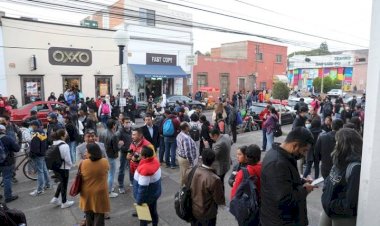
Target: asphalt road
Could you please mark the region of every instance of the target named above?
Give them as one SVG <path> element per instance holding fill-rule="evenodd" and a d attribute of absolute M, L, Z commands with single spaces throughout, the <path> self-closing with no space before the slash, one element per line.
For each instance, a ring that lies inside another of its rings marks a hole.
<path fill-rule="evenodd" d="M 29 226 L 73 226 L 80 222 L 84 215 L 78 207 L 79 201 L 78 197 L 73 198 L 69 196 L 69 199 L 74 200 L 75 204 L 71 208 L 63 209 L 50 205 L 48 201 L 53 197 L 56 186 L 54 186 L 54 190 L 48 190 L 44 195 L 36 197 L 32 197 L 28 194 L 35 189 L 36 183 L 24 177 L 21 171 L 16 173 L 19 182 L 13 186 L 14 193 L 19 195 L 19 199 L 7 205 L 11 208 L 16 208 L 25 212 Z M 162 189 L 163 193 L 158 201 L 158 211 L 160 219 L 159 225 L 166 226 L 188 225 L 176 216 L 174 208 L 174 194 L 179 188 L 179 169 L 173 170 L 162 167 Z M 134 201 L 129 186 L 126 194 L 122 194 L 118 197 L 111 200 L 111 219 L 106 221 L 106 225 L 118 226 L 122 226 L 126 225 L 130 226 L 139 225 L 138 220 L 130 215 L 134 209 L 133 205 Z M 320 201 L 321 193 L 321 189 L 317 189 L 308 196 L 308 209 L 310 225 L 314 226 L 318 225 L 319 215 L 322 209 Z M 232 146 L 231 156 L 235 164 L 236 160 L 235 154 L 238 147 L 243 145 L 256 144 L 261 146 L 262 134 L 260 130 L 255 132 L 238 134 L 238 143 Z M 237 224 L 234 218 L 228 211 L 228 207 L 223 207 L 218 210 L 217 225 L 224 226 L 233 226 Z M 226 198 L 229 202 L 231 188 L 226 182 L 225 187 L 225 192 Z M 69 187 L 72 184 L 77 168 L 73 168 L 70 173 Z M 283 126 L 285 134 L 290 130 L 291 126 Z M 276 138 L 276 142 L 282 142 L 284 137 Z M 142 120 L 138 119 L 136 125 L 142 125 Z M 206 112 L 207 117 L 211 115 L 211 112 Z M 226 176 L 228 179 L 230 172 Z M 129 181 L 127 177 L 124 181 Z M 261 156 L 264 157 L 265 153 Z"/>

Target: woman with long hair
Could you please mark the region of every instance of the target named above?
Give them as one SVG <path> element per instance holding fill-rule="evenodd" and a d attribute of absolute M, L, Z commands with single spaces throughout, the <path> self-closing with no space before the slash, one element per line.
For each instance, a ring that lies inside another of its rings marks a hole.
<path fill-rule="evenodd" d="M 59 183 L 54 196 L 50 203 L 61 207 L 62 209 L 67 208 L 73 205 L 75 201 L 67 201 L 67 189 L 69 177 L 69 172 L 72 166 L 72 161 L 70 155 L 70 150 L 69 146 L 65 141 L 68 135 L 65 129 L 60 129 L 52 134 L 52 138 L 54 139 L 53 144 L 59 149 L 61 158 L 63 160 L 62 164 L 59 169 L 55 169 L 54 172 L 57 175 L 60 182 Z M 62 196 L 60 201 L 59 196 Z"/>
<path fill-rule="evenodd" d="M 236 152 L 237 162 L 234 166 L 232 172 L 228 181 L 229 185 L 232 187 L 235 182 L 235 178 L 237 173 L 241 168 L 242 167 L 246 167 L 247 163 L 247 155 L 246 157 L 247 146 L 244 145 L 244 146 L 239 147 Z"/>
<path fill-rule="evenodd" d="M 353 129 L 347 128 L 343 128 L 336 133 L 336 144 L 335 149 L 332 154 L 333 166 L 328 177 L 326 178 L 322 196 L 322 204 L 324 211 L 321 213 L 320 226 L 327 226 L 331 225 L 336 226 L 355 226 L 356 224 L 360 178 L 362 151 L 362 147 L 363 141 L 361 135 Z"/>
<path fill-rule="evenodd" d="M 80 195 L 80 201 L 79 206 L 81 210 L 85 212 L 86 216 L 86 225 L 97 226 L 104 226 L 105 214 L 110 211 L 110 203 L 108 193 L 107 180 L 108 176 L 109 166 L 107 159 L 102 157 L 102 153 L 98 144 L 94 143 L 89 143 L 86 147 L 87 150 L 86 155 L 87 159 L 83 160 L 80 166 L 81 170 L 82 178 L 82 185 Z"/>
<path fill-rule="evenodd" d="M 226 119 L 227 118 L 227 114 L 224 108 L 223 103 L 218 103 L 216 106 L 216 107 L 212 115 L 212 122 L 216 122 L 217 117 L 218 113 L 222 113 L 223 119 Z"/>
<path fill-rule="evenodd" d="M 17 109 L 18 102 L 14 95 L 10 95 L 9 100 L 8 98 L 8 103 L 12 108 L 13 109 Z"/>

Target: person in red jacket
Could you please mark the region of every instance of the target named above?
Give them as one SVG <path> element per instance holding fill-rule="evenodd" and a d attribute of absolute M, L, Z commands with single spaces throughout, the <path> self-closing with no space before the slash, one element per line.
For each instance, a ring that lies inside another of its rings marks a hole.
<path fill-rule="evenodd" d="M 247 165 L 246 167 L 250 175 L 256 177 L 255 184 L 257 188 L 259 194 L 258 195 L 260 201 L 260 199 L 259 195 L 261 187 L 260 181 L 261 173 L 261 161 L 260 163 L 261 155 L 261 151 L 260 149 L 257 145 L 253 144 L 249 146 L 248 145 L 246 152 Z M 231 200 L 233 199 L 240 185 L 243 180 L 243 171 L 241 170 L 240 169 L 236 175 L 235 182 L 233 185 L 231 192 Z"/>

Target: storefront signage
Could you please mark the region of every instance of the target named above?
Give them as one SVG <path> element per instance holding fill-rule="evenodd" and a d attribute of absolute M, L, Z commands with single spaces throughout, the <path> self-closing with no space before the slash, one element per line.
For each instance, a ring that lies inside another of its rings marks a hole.
<path fill-rule="evenodd" d="M 92 63 L 92 54 L 90 50 L 85 49 L 67 48 L 52 47 L 48 49 L 49 56 L 49 60 L 50 64 L 55 65 L 77 66 L 90 66 Z"/>
<path fill-rule="evenodd" d="M 176 66 L 177 64 L 177 56 L 175 55 L 157 54 L 147 53 L 146 56 L 146 64 L 149 65 L 165 65 Z"/>

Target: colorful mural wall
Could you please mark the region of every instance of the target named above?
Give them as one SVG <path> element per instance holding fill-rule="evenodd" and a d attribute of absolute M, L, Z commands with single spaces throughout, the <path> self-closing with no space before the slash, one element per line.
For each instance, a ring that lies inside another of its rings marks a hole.
<path fill-rule="evenodd" d="M 306 88 L 310 89 L 312 87 L 312 83 L 315 78 L 320 77 L 320 78 L 329 76 L 330 78 L 334 79 L 338 78 L 339 81 L 343 81 L 345 91 L 351 90 L 352 79 L 353 75 L 353 67 L 341 67 L 339 68 L 329 68 L 307 69 L 296 69 L 288 71 L 288 78 L 290 83 L 293 87 L 297 86 L 299 90 L 300 89 Z"/>

